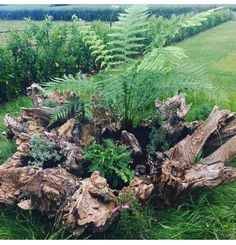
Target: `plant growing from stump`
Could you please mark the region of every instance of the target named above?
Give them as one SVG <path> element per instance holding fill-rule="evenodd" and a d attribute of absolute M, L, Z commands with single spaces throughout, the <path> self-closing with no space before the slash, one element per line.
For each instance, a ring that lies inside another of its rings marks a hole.
<path fill-rule="evenodd" d="M 134 176 L 134 172 L 130 168 L 132 161 L 130 156 L 131 152 L 123 145 L 118 147 L 114 144 L 112 140 L 108 139 L 109 140 L 105 140 L 103 145 L 94 143 L 86 148 L 84 149 L 85 153 L 82 158 L 88 163 L 89 172 L 99 171 L 100 175 L 106 178 L 111 186 L 114 188 L 118 188 L 120 183 L 127 184 L 132 180 Z"/>
<path fill-rule="evenodd" d="M 56 145 L 48 140 L 45 139 L 39 135 L 35 135 L 31 140 L 30 156 L 34 159 L 31 161 L 29 161 L 29 165 L 32 165 L 38 167 L 46 167 L 46 165 L 50 165 L 48 166 L 51 167 L 55 166 L 61 159 L 61 157 L 56 147 Z"/>

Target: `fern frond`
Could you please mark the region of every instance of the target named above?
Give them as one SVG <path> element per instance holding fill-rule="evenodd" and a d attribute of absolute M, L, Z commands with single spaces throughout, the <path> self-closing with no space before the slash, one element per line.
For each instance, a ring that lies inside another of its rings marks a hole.
<path fill-rule="evenodd" d="M 93 52 L 91 54 L 95 56 L 96 58 L 96 62 L 99 62 L 101 68 L 108 65 L 109 61 L 112 57 L 109 53 L 111 52 L 107 49 L 107 44 L 106 46 L 97 34 L 93 31 L 89 30 L 82 32 L 83 38 L 83 40 L 88 47 L 89 45 L 89 49 Z"/>
<path fill-rule="evenodd" d="M 181 48 L 173 46 L 168 46 L 170 47 L 160 48 L 156 48 L 154 49 L 150 52 L 145 55 L 140 64 L 138 68 L 138 71 L 142 70 L 149 71 L 168 72 L 172 69 L 182 64 L 187 59 L 187 55 L 186 55 L 184 50 Z"/>
<path fill-rule="evenodd" d="M 118 22 L 114 23 L 113 28 L 113 32 L 109 34 L 110 42 L 108 42 L 108 47 L 110 47 L 110 52 L 113 57 L 111 64 L 118 64 L 123 63 L 139 54 L 144 52 L 144 34 L 147 30 L 148 21 L 147 18 L 148 14 L 147 13 L 147 7 L 143 5 L 133 5 L 125 9 L 125 13 L 120 13 Z"/>
<path fill-rule="evenodd" d="M 55 123 L 61 121 L 59 122 L 64 121 L 71 117 L 79 119 L 83 118 L 85 113 L 84 105 L 79 98 L 80 97 L 76 97 L 74 98 L 68 99 L 63 105 L 55 109 L 52 114 L 50 118 L 49 126 L 50 126 Z"/>
<path fill-rule="evenodd" d="M 55 78 L 46 84 L 45 83 L 44 92 L 47 94 L 54 91 L 57 91 L 64 94 L 70 91 L 74 91 L 75 95 L 80 97 L 84 102 L 88 102 L 90 101 L 90 97 L 94 92 L 94 85 L 91 79 L 85 76 L 84 74 L 78 73 L 75 77 L 71 75 L 64 75 L 63 78 Z"/>
<path fill-rule="evenodd" d="M 178 67 L 177 67 L 171 71 L 171 73 L 166 75 L 165 77 L 158 85 L 161 97 L 164 96 L 166 97 L 183 92 L 192 94 L 190 95 L 195 97 L 200 94 L 205 96 L 206 99 L 217 102 L 227 101 L 228 99 L 225 93 L 221 91 L 209 81 L 208 75 L 206 69 L 202 66 L 193 64 L 189 65 L 190 64 L 184 64 Z"/>

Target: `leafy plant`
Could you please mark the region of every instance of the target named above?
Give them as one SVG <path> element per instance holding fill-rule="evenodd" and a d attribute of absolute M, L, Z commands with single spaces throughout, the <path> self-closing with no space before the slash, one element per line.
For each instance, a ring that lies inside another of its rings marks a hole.
<path fill-rule="evenodd" d="M 135 58 L 138 54 L 142 54 L 145 49 L 144 46 L 144 41 L 145 39 L 144 34 L 147 30 L 147 26 L 148 22 L 147 18 L 148 16 L 147 12 L 148 8 L 144 5 L 133 5 L 125 9 L 125 12 L 120 14 L 117 22 L 113 25 L 113 29 L 112 33 L 108 34 L 110 40 L 108 43 L 108 47 L 112 56 L 111 65 L 115 65 L 126 62 L 131 58 Z"/>
<path fill-rule="evenodd" d="M 79 97 L 74 97 L 76 98 L 73 98 L 66 100 L 62 106 L 56 108 L 52 113 L 50 119 L 49 126 L 57 122 L 65 121 L 70 118 L 75 118 L 79 120 L 83 120 L 85 115 L 84 106 L 83 102 L 81 101 Z"/>
<path fill-rule="evenodd" d="M 150 211 L 142 207 L 140 203 L 136 198 L 133 193 L 129 192 L 122 192 L 119 196 L 117 202 L 119 207 L 118 211 L 120 215 L 120 218 L 118 222 L 110 232 L 109 237 L 112 238 L 133 239 L 150 239 L 152 236 L 152 223 Z"/>
<path fill-rule="evenodd" d="M 63 87 L 69 90 L 78 86 L 76 91 L 80 90 L 80 93 L 87 94 L 86 84 L 94 89 L 89 92 L 97 93 L 101 106 L 109 109 L 114 117 L 121 122 L 123 128 L 128 129 L 135 127 L 141 120 L 149 118 L 154 112 L 154 100 L 158 98 L 163 99 L 169 96 L 183 92 L 189 93 L 191 91 L 194 97 L 198 92 L 203 92 L 209 97 L 223 97 L 223 94 L 218 92 L 212 84 L 208 82 L 205 70 L 201 66 L 193 65 L 186 65 L 187 57 L 183 49 L 171 46 L 164 47 L 165 42 L 158 46 L 154 46 L 150 51 L 146 50 L 141 59 L 133 59 L 139 52 L 139 48 L 143 47 L 145 38 L 143 33 L 147 31 L 146 24 L 147 18 L 146 7 L 141 5 L 128 7 L 125 13 L 120 15 L 120 19 L 115 25 L 113 31 L 109 36 L 115 40 L 107 43 L 110 45 L 110 52 L 115 62 L 109 64 L 116 64 L 125 63 L 113 69 L 106 71 L 91 78 L 86 78 L 85 86 L 81 87 L 81 83 L 76 82 L 76 79 L 56 79 L 50 84 L 51 88 Z M 209 12 L 195 16 L 191 16 L 186 19 L 182 20 L 180 26 L 188 27 L 201 25 L 202 21 L 206 20 L 206 16 L 211 15 Z M 134 20 L 134 26 L 139 28 L 134 30 L 130 27 Z M 124 39 L 127 45 L 123 45 L 124 41 L 121 40 L 123 35 L 125 35 Z M 160 35 L 160 39 L 164 35 L 164 31 Z M 166 29 L 166 34 L 171 30 Z"/>
<path fill-rule="evenodd" d="M 131 154 L 124 145 L 118 147 L 114 144 L 112 140 L 109 139 L 104 141 L 104 145 L 94 143 L 86 148 L 84 153 L 83 158 L 88 164 L 89 172 L 99 171 L 100 175 L 106 178 L 109 184 L 114 188 L 119 187 L 120 182 L 128 183 L 132 180 L 134 176 L 134 172 L 130 169 L 130 165 L 132 162 L 130 154 Z"/>
<path fill-rule="evenodd" d="M 206 94 L 207 97 L 216 96 L 223 98 L 224 94 L 218 92 L 216 88 L 208 81 L 205 71 L 202 67 L 194 66 L 189 66 L 183 65 L 186 59 L 182 49 L 166 47 L 168 48 L 155 49 L 147 54 L 140 60 L 129 61 L 125 66 L 120 67 L 117 71 L 106 72 L 103 76 L 101 75 L 94 78 L 97 91 L 99 91 L 100 99 L 101 104 L 109 109 L 117 119 L 121 121 L 123 128 L 128 129 L 134 127 L 139 123 L 141 119 L 148 119 L 154 112 L 154 101 L 157 99 L 164 99 L 169 96 L 183 92 L 187 93 L 192 92 L 193 96 L 200 92 Z"/>
<path fill-rule="evenodd" d="M 61 160 L 61 157 L 54 143 L 49 141 L 38 135 L 36 135 L 32 138 L 31 142 L 30 155 L 33 159 L 33 161 L 29 161 L 29 165 L 31 165 L 39 167 L 44 167 L 48 164 L 51 168 L 53 166 Z"/>
<path fill-rule="evenodd" d="M 107 51 L 107 47 L 102 40 L 94 31 L 90 30 L 88 31 L 84 31 L 83 34 L 83 41 L 84 41 L 87 46 L 88 44 L 90 51 L 91 49 L 91 55 L 95 56 L 96 57 L 95 62 L 98 63 L 100 68 L 101 68 L 107 65 L 112 57 L 112 56 L 108 54 L 110 53 L 108 49 Z"/>

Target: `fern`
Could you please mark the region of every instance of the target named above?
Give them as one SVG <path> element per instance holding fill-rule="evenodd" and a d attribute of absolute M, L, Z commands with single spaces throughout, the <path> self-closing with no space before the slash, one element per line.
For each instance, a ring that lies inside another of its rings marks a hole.
<path fill-rule="evenodd" d="M 125 13 L 121 13 L 119 16 L 119 21 L 113 25 L 113 32 L 108 37 L 112 40 L 108 43 L 108 47 L 110 47 L 110 51 L 112 58 L 111 65 L 121 64 L 143 52 L 144 50 L 144 41 L 145 39 L 144 34 L 147 30 L 148 21 L 147 18 L 148 16 L 147 11 L 147 7 L 144 5 L 133 5 L 125 9 Z"/>
<path fill-rule="evenodd" d="M 96 57 L 96 60 L 94 60 L 100 64 L 100 68 L 102 68 L 108 65 L 110 60 L 112 59 L 112 56 L 108 54 L 111 52 L 107 49 L 107 47 L 100 38 L 94 31 L 89 30 L 87 31 L 82 32 L 83 36 L 83 41 L 84 41 L 86 45 L 88 45 L 90 50 L 92 51 L 91 54 Z"/>
<path fill-rule="evenodd" d="M 186 61 L 187 57 L 184 50 L 182 48 L 171 46 L 163 48 L 155 48 L 150 52 L 146 54 L 142 60 L 141 64 L 139 65 L 138 70 L 152 71 L 167 72 L 174 68 L 174 67 L 178 66 Z"/>
<path fill-rule="evenodd" d="M 65 102 L 62 106 L 59 107 L 54 110 L 51 116 L 50 121 L 48 126 L 50 126 L 55 123 L 61 121 L 59 122 L 67 120 L 69 118 L 75 118 L 79 120 L 81 120 L 84 118 L 85 114 L 84 105 L 78 97 L 76 98 L 77 97 L 73 98 L 72 98 L 66 101 Z"/>
<path fill-rule="evenodd" d="M 147 8 L 142 5 L 135 5 L 126 9 L 125 13 L 121 14 L 118 22 L 114 24 L 113 33 L 109 34 L 112 40 L 107 44 L 110 48 L 110 52 L 104 52 L 105 48 L 99 38 L 94 34 L 89 33 L 87 41 L 96 56 L 103 52 L 103 56 L 107 57 L 107 62 L 111 65 L 125 63 L 121 66 L 118 66 L 116 70 L 108 70 L 104 73 L 90 78 L 80 74 L 75 78 L 71 76 L 66 76 L 62 79 L 54 79 L 47 87 L 62 92 L 73 91 L 87 104 L 91 99 L 91 95 L 97 93 L 99 97 L 101 105 L 109 109 L 114 117 L 122 123 L 123 128 L 129 129 L 137 125 L 142 119 L 146 119 L 153 115 L 154 109 L 154 102 L 156 98 L 163 99 L 176 93 L 187 92 L 194 96 L 198 93 L 205 93 L 206 97 L 215 98 L 224 97 L 208 80 L 205 69 L 195 65 L 186 65 L 187 57 L 183 49 L 171 46 L 165 47 L 162 45 L 155 47 L 147 53 L 144 48 L 144 43 L 145 39 L 143 34 L 147 31 Z M 162 30 L 158 36 L 163 42 L 169 34 L 175 35 L 181 28 L 196 25 L 200 25 L 214 11 L 207 11 L 207 13 L 201 13 L 194 16 L 190 15 L 181 19 L 176 18 L 177 24 L 173 30 L 167 26 L 166 30 Z M 130 59 L 141 53 L 143 54 L 143 59 Z M 64 115 L 72 108 L 68 107 Z M 110 62 L 110 56 L 114 57 Z M 97 48 L 92 48 L 95 44 Z"/>
<path fill-rule="evenodd" d="M 73 91 L 73 93 L 86 103 L 89 103 L 91 98 L 90 97 L 94 92 L 94 85 L 91 80 L 91 79 L 86 76 L 86 75 L 79 73 L 75 76 L 71 75 L 65 75 L 61 78 L 53 78 L 51 81 L 44 85 L 44 93 L 47 94 L 51 92 L 57 91 L 64 94 L 70 91 Z"/>
<path fill-rule="evenodd" d="M 201 96 L 204 95 L 207 100 L 215 101 L 215 103 L 219 102 L 228 101 L 227 95 L 221 91 L 216 88 L 209 80 L 208 75 L 206 70 L 203 66 L 194 64 L 185 64 L 180 65 L 176 67 L 170 72 L 165 75 L 158 85 L 160 93 L 161 98 L 165 98 L 180 93 L 186 93 L 190 95 L 194 98 L 200 94 Z"/>

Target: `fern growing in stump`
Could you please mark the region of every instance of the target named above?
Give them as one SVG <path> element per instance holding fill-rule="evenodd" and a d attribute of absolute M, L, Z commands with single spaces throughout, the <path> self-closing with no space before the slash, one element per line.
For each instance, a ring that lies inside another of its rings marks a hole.
<path fill-rule="evenodd" d="M 186 92 L 195 92 L 205 93 L 206 96 L 223 97 L 212 84 L 208 82 L 205 70 L 201 67 L 194 65 L 186 65 L 187 57 L 183 49 L 173 46 L 155 46 L 149 51 L 145 50 L 144 43 L 145 39 L 143 33 L 147 32 L 147 8 L 142 5 L 128 7 L 124 13 L 120 14 L 119 21 L 115 23 L 113 33 L 109 34 L 112 40 L 108 43 L 109 51 L 102 54 L 110 59 L 108 63 L 110 66 L 125 63 L 113 69 L 89 78 L 81 75 L 77 78 L 72 78 L 56 79 L 49 85 L 52 89 L 65 87 L 79 93 L 83 101 L 89 102 L 92 94 L 97 93 L 102 106 L 108 108 L 112 113 L 122 124 L 123 128 L 128 129 L 134 127 L 139 123 L 141 119 L 145 119 L 153 115 L 155 98 L 163 99 L 175 93 Z M 199 14 L 194 17 L 190 16 L 189 19 L 184 19 L 179 26 L 186 26 L 200 25 L 210 12 L 203 14 Z M 104 47 L 96 36 L 89 43 L 92 47 L 95 42 L 97 46 L 101 45 L 101 49 L 97 49 L 102 51 Z M 139 54 L 144 56 L 140 59 L 132 59 Z M 170 30 L 166 30 L 167 35 Z M 86 97 L 85 101 L 82 96 Z"/>

